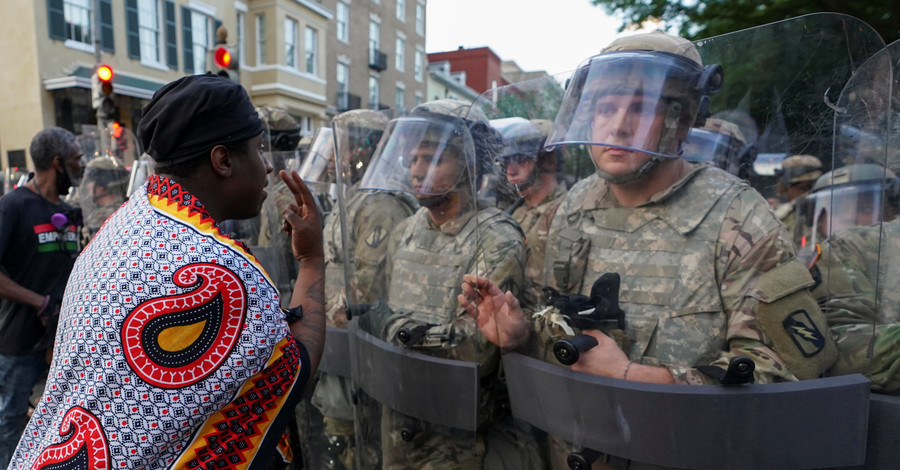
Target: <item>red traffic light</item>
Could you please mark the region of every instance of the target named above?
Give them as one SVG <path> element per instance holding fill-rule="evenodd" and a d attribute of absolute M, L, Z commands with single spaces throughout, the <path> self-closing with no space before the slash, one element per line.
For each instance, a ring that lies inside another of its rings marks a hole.
<path fill-rule="evenodd" d="M 114 76 L 113 70 L 110 66 L 106 65 L 102 65 L 97 68 L 96 72 L 98 79 L 102 82 L 110 82 Z"/>
<path fill-rule="evenodd" d="M 231 64 L 232 59 L 230 51 L 225 47 L 218 47 L 215 51 L 214 56 L 214 60 L 216 65 L 221 68 L 228 68 Z"/>
<path fill-rule="evenodd" d="M 112 128 L 112 134 L 114 138 L 118 139 L 122 136 L 123 132 L 123 128 L 121 126 L 118 122 L 113 122 L 111 126 Z"/>

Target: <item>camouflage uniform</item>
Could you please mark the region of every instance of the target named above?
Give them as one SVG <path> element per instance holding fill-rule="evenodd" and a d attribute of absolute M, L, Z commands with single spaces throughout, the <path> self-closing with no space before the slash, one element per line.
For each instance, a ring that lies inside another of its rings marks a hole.
<path fill-rule="evenodd" d="M 326 265 L 326 321 L 329 326 L 347 328 L 344 292 L 344 262 L 345 256 L 354 261 L 354 272 L 351 278 L 354 301 L 368 303 L 386 298 L 385 261 L 389 235 L 392 229 L 412 214 L 415 202 L 411 197 L 401 194 L 360 190 L 355 186 L 348 191 L 352 195 L 346 206 L 348 227 L 352 227 L 348 240 L 352 245 L 345 250 L 342 245 L 340 214 L 335 210 L 326 218 L 323 236 L 325 243 Z M 354 441 L 353 404 L 349 380 L 343 377 L 321 373 L 311 401 L 323 416 L 324 432 L 331 445 L 344 449 L 337 457 L 346 468 L 354 468 Z"/>
<path fill-rule="evenodd" d="M 829 376 L 859 373 L 871 378 L 873 391 L 896 394 L 900 389 L 900 292 L 900 276 L 896 268 L 900 262 L 900 219 L 879 226 L 855 227 L 837 233 L 821 245 L 822 253 L 815 266 L 824 282 L 813 291 L 823 308 L 836 341 L 840 355 L 837 363 L 828 371 Z"/>
<path fill-rule="evenodd" d="M 422 208 L 392 234 L 388 255 L 389 303 L 394 313 L 387 323 L 385 339 L 390 341 L 401 328 L 428 325 L 427 333 L 421 342 L 412 347 L 418 352 L 449 359 L 478 362 L 481 379 L 482 393 L 481 423 L 474 449 L 469 433 L 416 420 L 391 410 L 384 410 L 382 424 L 382 449 L 385 469 L 414 468 L 440 469 L 447 468 L 472 469 L 482 468 L 486 450 L 485 438 L 494 430 L 488 428 L 503 394 L 498 375 L 499 352 L 497 347 L 485 340 L 473 319 L 456 302 L 464 273 L 482 273 L 502 288 L 517 293 L 522 289 L 525 249 L 522 232 L 513 219 L 496 208 L 486 208 L 477 212 L 471 208 L 462 212 L 458 217 L 438 227 L 431 220 L 427 209 Z M 410 442 L 401 439 L 401 430 L 405 427 L 419 430 Z M 513 468 L 515 463 L 503 462 Z"/>
<path fill-rule="evenodd" d="M 521 296 L 524 303 L 529 306 L 536 306 L 541 304 L 542 294 L 541 290 L 545 284 L 543 276 L 547 237 L 553 217 L 566 192 L 565 185 L 559 183 L 549 195 L 539 204 L 533 207 L 523 203 L 512 212 L 512 216 L 519 224 L 525 234 L 525 240 L 527 255 L 525 274 L 526 283 Z"/>
<path fill-rule="evenodd" d="M 605 272 L 618 272 L 622 277 L 620 303 L 626 314 L 626 332 L 630 343 L 623 349 L 632 361 L 643 364 L 665 366 L 678 384 L 717 383 L 695 367 L 713 365 L 725 368 L 732 356 L 746 355 L 756 362 L 756 382 L 763 383 L 816 377 L 831 364 L 830 343 L 821 313 L 806 290 L 814 283 L 802 265 L 796 261 L 793 246 L 761 196 L 737 178 L 703 165 L 696 165 L 678 182 L 634 209 L 619 207 L 609 192 L 607 183 L 595 175 L 581 182 L 571 190 L 557 212 L 548 239 L 557 241 L 549 245 L 545 273 L 551 285 L 564 293 L 589 293 L 592 281 Z M 790 368 L 785 364 L 784 354 L 813 356 L 812 362 Z M 796 334 L 789 334 L 780 324 L 789 310 Z M 795 341 L 801 351 L 787 349 Z M 560 333 L 552 325 L 547 331 Z"/>
<path fill-rule="evenodd" d="M 790 186 L 806 184 L 810 186 L 823 174 L 823 166 L 819 159 L 810 155 L 794 155 L 784 159 L 781 170 L 778 171 L 779 180 L 777 184 L 779 192 L 786 192 L 786 188 Z M 793 235 L 796 227 L 796 214 L 795 199 L 781 204 L 775 208 L 775 214 L 786 228 L 789 234 Z"/>

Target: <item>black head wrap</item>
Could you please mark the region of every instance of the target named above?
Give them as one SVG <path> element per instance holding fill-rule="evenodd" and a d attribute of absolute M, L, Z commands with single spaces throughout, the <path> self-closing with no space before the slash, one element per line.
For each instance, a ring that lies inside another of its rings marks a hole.
<path fill-rule="evenodd" d="M 138 134 L 147 153 L 161 166 L 176 165 L 190 160 L 217 145 L 229 145 L 251 138 L 264 132 L 262 123 L 246 91 L 240 84 L 219 76 L 209 74 L 186 76 L 167 84 L 155 92 L 152 99 L 143 109 L 143 114 L 138 127 Z"/>

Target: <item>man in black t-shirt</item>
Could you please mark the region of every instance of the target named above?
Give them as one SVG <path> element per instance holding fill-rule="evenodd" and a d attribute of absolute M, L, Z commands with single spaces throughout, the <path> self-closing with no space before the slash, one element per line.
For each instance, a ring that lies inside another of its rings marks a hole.
<path fill-rule="evenodd" d="M 0 198 L 0 468 L 6 468 L 27 421 L 28 399 L 32 389 L 46 370 L 45 352 L 52 342 L 61 301 L 77 252 L 76 216 L 72 209 L 60 199 L 83 173 L 81 146 L 70 131 L 59 128 L 48 128 L 36 134 L 31 143 L 30 150 L 36 173 L 30 181 Z"/>

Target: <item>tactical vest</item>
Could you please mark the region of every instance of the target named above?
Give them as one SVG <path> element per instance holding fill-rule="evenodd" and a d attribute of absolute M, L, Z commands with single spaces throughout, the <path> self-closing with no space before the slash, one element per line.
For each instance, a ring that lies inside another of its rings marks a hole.
<path fill-rule="evenodd" d="M 569 209 L 564 204 L 556 215 L 553 226 L 557 236 L 548 238 L 558 253 L 547 257 L 548 268 L 552 266 L 556 284 L 561 290 L 589 295 L 594 280 L 606 272 L 617 272 L 621 275 L 620 305 L 626 313 L 626 331 L 632 342 L 627 351 L 630 358 L 652 366 L 662 363 L 707 364 L 715 360 L 725 348 L 727 322 L 716 276 L 716 245 L 728 207 L 741 190 L 739 182 L 716 172 L 705 170 L 692 178 L 663 204 L 654 204 L 637 208 Z M 573 188 L 568 200 L 580 204 L 584 192 Z M 582 188 L 602 184 L 595 175 Z"/>
<path fill-rule="evenodd" d="M 343 307 L 339 301 L 344 291 L 344 259 L 356 260 L 354 232 L 357 214 L 364 203 L 371 202 L 372 197 L 378 195 L 386 195 L 397 201 L 396 205 L 401 206 L 409 215 L 415 211 L 416 203 L 411 200 L 411 196 L 401 193 L 376 192 L 363 190 L 356 190 L 346 205 L 345 226 L 351 230 L 347 241 L 352 245 L 345 249 L 341 235 L 340 212 L 336 210 L 332 211 L 326 219 L 323 230 L 323 238 L 325 245 L 325 287 L 326 309 L 329 313 L 328 319 L 334 318 L 332 310 Z"/>
<path fill-rule="evenodd" d="M 505 223 L 515 226 L 515 230 L 520 230 L 511 217 L 496 208 L 490 207 L 480 211 L 469 219 L 455 236 L 432 228 L 426 209 L 421 209 L 409 220 L 398 247 L 393 255 L 393 264 L 389 296 L 389 304 L 394 312 L 408 314 L 411 319 L 429 324 L 445 324 L 455 318 L 460 310 L 457 297 L 461 290 L 462 276 L 472 271 L 477 257 L 478 242 L 476 228 L 482 231 L 490 230 L 491 225 Z"/>

